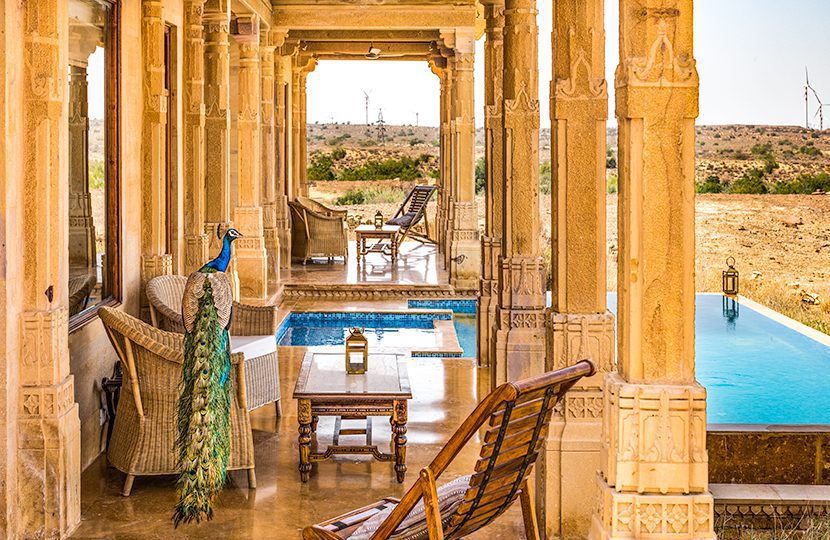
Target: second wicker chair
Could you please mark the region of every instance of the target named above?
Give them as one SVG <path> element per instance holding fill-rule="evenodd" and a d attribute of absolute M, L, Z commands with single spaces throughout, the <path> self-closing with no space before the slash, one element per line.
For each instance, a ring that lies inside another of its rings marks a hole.
<path fill-rule="evenodd" d="M 277 354 L 276 335 L 278 320 L 276 306 L 253 306 L 234 302 L 232 320 L 230 330 L 232 351 L 244 352 L 244 360 L 248 410 L 253 410 L 272 402 L 276 404 L 277 416 L 281 416 L 279 367 Z M 184 333 L 181 312 L 181 303 L 187 278 L 179 275 L 166 275 L 153 278 L 147 283 L 146 292 L 150 306 L 150 313 L 153 326 L 171 332 Z"/>

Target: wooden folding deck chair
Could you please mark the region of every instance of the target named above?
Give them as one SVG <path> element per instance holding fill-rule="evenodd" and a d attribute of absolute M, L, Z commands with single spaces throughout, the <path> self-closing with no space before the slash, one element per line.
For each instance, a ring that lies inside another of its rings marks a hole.
<path fill-rule="evenodd" d="M 508 509 L 518 497 L 521 503 L 526 537 L 535 540 L 539 538 L 533 502 L 527 488 L 527 479 L 546 439 L 553 409 L 559 399 L 582 377 L 594 374 L 596 369 L 591 361 L 583 360 L 570 367 L 517 382 L 503 384 L 490 393 L 476 408 L 441 450 L 431 464 L 420 471 L 420 477 L 400 501 L 388 498 L 319 524 L 306 527 L 303 533 L 304 540 L 352 540 L 459 539 L 487 525 Z M 437 488 L 436 481 L 459 453 L 486 423 L 487 427 L 473 474 L 458 478 Z"/>
<path fill-rule="evenodd" d="M 412 189 L 395 214 L 391 219 L 386 222 L 387 225 L 397 225 L 401 227 L 401 235 L 398 240 L 399 246 L 404 240 L 408 236 L 423 243 L 437 244 L 430 236 L 428 219 L 426 219 L 426 213 L 427 205 L 433 194 L 438 189 L 437 186 L 423 185 L 417 185 Z M 422 221 L 424 222 L 425 233 L 421 233 L 412 229 Z"/>

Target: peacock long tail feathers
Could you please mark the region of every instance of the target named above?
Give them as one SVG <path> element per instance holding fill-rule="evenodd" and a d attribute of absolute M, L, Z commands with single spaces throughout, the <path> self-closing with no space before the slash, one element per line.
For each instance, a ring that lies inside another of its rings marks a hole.
<path fill-rule="evenodd" d="M 175 524 L 213 519 L 212 504 L 225 483 L 230 450 L 230 423 L 229 419 L 231 398 L 230 361 L 230 344 L 223 304 L 227 296 L 223 286 L 214 295 L 214 287 L 218 282 L 203 275 L 190 277 L 184 300 L 191 294 L 191 305 L 197 309 L 190 317 L 185 313 L 186 332 L 184 346 L 183 382 L 178 404 L 178 426 L 177 448 L 180 474 L 177 483 L 178 502 L 172 518 Z"/>

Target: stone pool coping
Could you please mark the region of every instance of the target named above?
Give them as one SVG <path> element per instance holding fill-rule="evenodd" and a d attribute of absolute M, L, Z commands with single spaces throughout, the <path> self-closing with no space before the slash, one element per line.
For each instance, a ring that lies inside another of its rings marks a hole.
<path fill-rule="evenodd" d="M 443 318 L 437 318 L 432 321 L 436 345 L 432 347 L 374 347 L 373 351 L 406 351 L 412 357 L 464 358 L 464 352 L 458 339 L 453 320 L 454 314 L 452 309 L 429 308 L 372 309 L 352 307 L 343 307 L 341 308 L 302 308 L 290 310 L 280 321 L 276 334 L 278 341 L 282 336 L 293 313 L 333 313 L 382 315 L 436 315 Z"/>

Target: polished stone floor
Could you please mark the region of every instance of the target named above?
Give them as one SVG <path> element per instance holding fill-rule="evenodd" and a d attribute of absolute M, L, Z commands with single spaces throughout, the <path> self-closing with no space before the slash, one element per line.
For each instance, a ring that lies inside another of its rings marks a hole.
<path fill-rule="evenodd" d="M 447 285 L 448 275 L 436 246 L 422 244 L 416 241 L 408 241 L 401 244 L 396 264 L 392 265 L 390 256 L 379 253 L 369 253 L 359 265 L 357 261 L 355 241 L 351 241 L 349 247 L 349 256 L 345 265 L 340 258 L 335 258 L 333 263 L 324 258 L 316 259 L 304 265 L 295 263 L 288 269 L 283 271 L 282 279 L 287 287 L 305 285 L 372 285 L 381 284 L 404 285 Z"/>
<path fill-rule="evenodd" d="M 245 472 L 233 472 L 229 487 L 222 492 L 213 522 L 174 528 L 170 520 L 175 499 L 172 477 L 140 477 L 136 479 L 131 496 L 126 498 L 119 495 L 125 475 L 107 466 L 103 456 L 84 472 L 82 479 L 82 522 L 72 538 L 165 539 L 194 538 L 252 539 L 257 538 L 286 539 L 300 538 L 303 527 L 387 496 L 399 497 L 416 481 L 418 470 L 429 463 L 446 441 L 472 410 L 478 400 L 477 385 L 487 386 L 487 381 L 476 379 L 484 372 L 475 367 L 474 359 L 413 358 L 408 366 L 413 396 L 409 409 L 407 456 L 408 473 L 403 485 L 395 481 L 391 464 L 372 461 L 362 456 L 342 456 L 316 465 L 307 484 L 301 484 L 297 470 L 298 457 L 296 403 L 290 398 L 305 348 L 281 347 L 280 356 L 284 416 L 276 420 L 273 406 L 266 406 L 252 413 L 255 447 L 257 490 L 248 490 Z M 520 510 L 517 504 L 487 528 L 468 539 L 511 539 L 524 537 Z M 440 480 L 446 481 L 471 472 L 478 452 L 478 441 L 473 441 Z M 390 440 L 389 423 L 382 418 L 375 418 L 373 425 L 375 441 Z M 322 417 L 318 429 L 318 442 L 322 445 L 330 441 L 334 420 Z"/>

